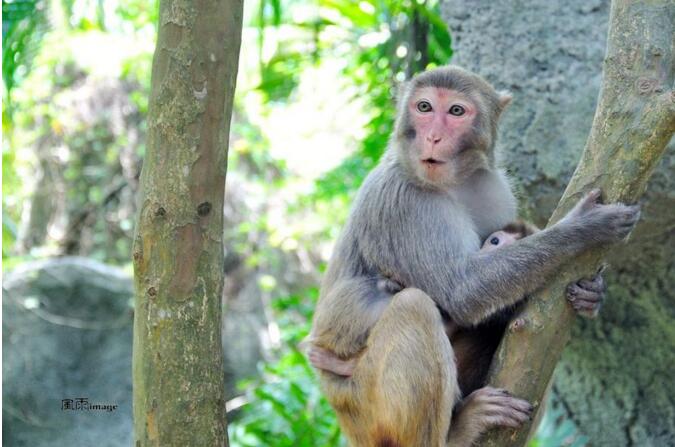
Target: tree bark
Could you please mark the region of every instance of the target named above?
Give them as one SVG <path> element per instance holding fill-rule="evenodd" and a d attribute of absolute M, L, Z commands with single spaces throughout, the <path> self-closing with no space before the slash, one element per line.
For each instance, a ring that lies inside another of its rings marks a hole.
<path fill-rule="evenodd" d="M 595 186 L 602 186 L 606 201 L 635 201 L 643 192 L 646 182 L 675 129 L 675 94 L 671 91 L 673 83 L 673 3 L 668 1 L 615 1 L 612 6 L 603 88 L 590 136 L 578 167 L 550 222 L 558 220 L 583 193 Z M 653 258 L 646 258 L 655 268 L 646 284 L 644 268 L 633 265 L 622 269 L 625 276 L 635 275 L 632 281 L 624 279 L 629 291 L 610 288 L 610 300 L 614 293 L 627 302 L 617 303 L 633 315 L 624 315 L 623 327 L 609 327 L 609 335 L 592 331 L 592 325 L 585 325 L 582 335 L 588 338 L 574 347 L 582 354 L 563 360 L 563 380 L 555 380 L 565 401 L 584 404 L 584 412 L 574 418 L 596 445 L 663 445 L 673 442 L 672 404 L 662 393 L 674 394 L 663 386 L 668 373 L 662 362 L 672 365 L 673 353 L 653 341 L 644 347 L 627 340 L 633 332 L 627 323 L 631 320 L 660 339 L 673 343 L 672 331 L 662 331 L 668 317 L 651 315 L 651 306 L 662 301 L 654 292 L 672 296 L 672 254 L 658 248 L 665 241 L 657 239 L 621 248 L 637 252 L 648 249 Z M 523 2 L 478 2 L 470 10 L 456 1 L 446 1 L 445 12 L 455 38 L 459 62 L 480 72 L 489 66 L 488 78 L 497 79 L 510 69 L 522 73 L 535 70 L 531 75 L 541 78 L 534 101 L 545 99 L 574 111 L 576 104 L 570 104 L 567 95 L 583 109 L 587 99 L 575 94 L 574 87 L 588 88 L 570 76 L 571 88 L 564 84 L 565 75 L 581 73 L 588 78 L 589 53 L 579 47 L 596 31 L 579 28 L 587 18 L 606 7 L 602 2 L 566 2 L 561 6 L 551 2 L 534 1 L 519 10 Z M 491 384 L 504 387 L 539 404 L 570 332 L 574 316 L 562 295 L 567 283 L 593 272 L 606 250 L 585 255 L 562 271 L 551 284 L 533 297 L 524 312 L 525 328 L 508 332 L 495 358 L 491 372 Z M 517 148 L 522 158 L 510 160 L 517 169 L 532 163 L 532 153 L 541 160 L 544 150 L 562 161 L 544 162 L 541 166 L 565 177 L 564 163 L 570 154 L 556 144 L 570 134 L 573 141 L 581 130 L 562 126 L 571 120 L 563 114 L 561 122 L 549 104 L 517 106 L 530 109 L 512 129 L 506 129 L 508 143 L 524 135 L 528 139 L 533 129 L 545 132 L 544 148 Z M 483 440 L 483 445 L 523 446 L 530 427 L 519 430 L 496 430 Z M 519 51 L 536 53 L 509 60 L 514 50 L 499 51 L 523 31 L 517 27 L 524 16 L 529 16 L 527 32 L 516 44 Z M 542 179 L 521 181 L 521 188 L 526 190 L 546 185 L 550 172 L 545 172 Z M 550 197 L 535 192 L 526 204 L 532 210 Z M 667 209 L 645 220 L 664 219 L 672 229 L 673 212 Z M 608 357 L 604 350 L 623 351 L 634 357 Z M 600 376 L 598 359 L 616 362 L 612 365 L 604 365 L 606 376 Z M 559 97 L 548 88 L 557 79 L 562 92 Z M 595 397 L 585 402 L 577 395 L 581 392 L 595 392 Z M 490 39 L 501 32 L 506 36 L 494 45 Z M 612 431 L 602 424 L 607 416 L 612 423 Z M 512 79 L 510 87 L 518 92 L 518 80 Z M 672 241 L 667 227 L 660 230 Z M 672 303 L 665 299 L 667 310 L 672 311 Z M 588 385 L 575 386 L 570 378 Z M 634 287 L 643 284 L 649 287 L 642 291 Z M 489 23 L 488 32 L 477 30 Z M 627 257 L 613 254 L 612 261 Z M 566 59 L 572 59 L 564 66 L 556 65 Z M 647 396 L 662 394 L 650 402 Z M 558 40 L 560 35 L 568 36 L 568 41 Z M 646 375 L 636 370 L 640 368 L 648 370 Z M 559 60 L 551 63 L 547 55 Z M 653 188 L 661 191 L 662 183 Z"/>
<path fill-rule="evenodd" d="M 157 47 L 153 61 L 147 146 L 141 178 L 140 205 L 133 251 L 135 278 L 135 309 L 133 365 L 135 446 L 227 446 L 221 329 L 221 297 L 223 285 L 223 206 L 229 129 L 238 63 L 242 22 L 243 0 L 161 0 Z"/>

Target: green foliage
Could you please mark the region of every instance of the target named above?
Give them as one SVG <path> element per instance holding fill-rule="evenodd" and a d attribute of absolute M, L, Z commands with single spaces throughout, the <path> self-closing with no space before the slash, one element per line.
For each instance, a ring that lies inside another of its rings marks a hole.
<path fill-rule="evenodd" d="M 18 236 L 18 230 L 15 219 L 18 219 L 18 213 L 11 213 L 5 206 L 4 194 L 8 194 L 10 191 L 15 190 L 18 184 L 18 180 L 14 172 L 15 160 L 15 154 L 10 150 L 8 145 L 4 144 L 2 148 L 2 186 L 3 194 L 2 217 L 2 252 L 3 266 L 10 256 L 12 247 Z"/>
<path fill-rule="evenodd" d="M 364 99 L 371 117 L 366 127 L 366 136 L 361 143 L 360 149 L 332 171 L 327 173 L 317 182 L 315 191 L 306 201 L 329 200 L 339 194 L 350 196 L 358 187 L 369 170 L 374 166 L 386 147 L 395 116 L 392 92 L 396 84 L 427 68 L 448 63 L 452 55 L 451 41 L 447 26 L 440 17 L 438 1 L 395 0 L 384 2 L 373 0 L 357 2 L 337 0 L 315 0 L 316 12 L 308 18 L 293 21 L 295 1 L 284 5 L 290 11 L 282 11 L 280 2 L 262 0 L 257 25 L 260 29 L 260 44 L 262 48 L 264 31 L 267 27 L 294 27 L 298 32 L 284 32 L 288 37 L 279 37 L 276 51 L 268 60 L 261 60 L 261 82 L 258 87 L 270 101 L 287 100 L 297 83 L 301 72 L 306 66 L 320 62 L 321 58 L 330 57 L 342 58 L 347 62 L 344 69 L 345 77 L 358 87 L 357 96 Z"/>
<path fill-rule="evenodd" d="M 60 221 L 81 224 L 90 241 L 80 253 L 113 263 L 127 263 L 130 251 L 134 190 L 125 188 L 133 173 L 123 173 L 122 153 L 128 170 L 144 153 L 151 66 L 150 51 L 125 49 L 118 73 L 98 72 L 82 63 L 83 43 L 111 42 L 113 38 L 131 35 L 152 39 L 158 22 L 158 0 L 120 0 L 114 8 L 104 8 L 101 0 L 3 0 L 3 113 L 3 161 L 3 267 L 12 266 L 24 259 L 10 255 L 25 202 L 37 203 L 17 174 L 19 167 L 54 182 L 48 198 L 62 194 Z M 450 35 L 439 14 L 439 0 L 367 0 L 356 2 L 345 0 L 261 0 L 250 22 L 258 32 L 258 81 L 254 84 L 266 106 L 282 107 L 292 100 L 304 71 L 328 60 L 341 62 L 343 77 L 341 82 L 355 87 L 354 98 L 363 100 L 368 118 L 358 150 L 314 184 L 313 191 L 281 203 L 287 212 L 283 222 L 273 220 L 264 204 L 252 205 L 283 193 L 295 180 L 284 162 L 270 156 L 270 143 L 250 115 L 267 111 L 251 109 L 239 96 L 236 100 L 227 180 L 254 186 L 260 197 L 244 196 L 248 203 L 235 205 L 235 212 L 246 213 L 243 223 L 226 226 L 225 244 L 246 262 L 246 268 L 261 272 L 260 288 L 269 294 L 282 279 L 290 251 L 302 249 L 318 273 L 325 267 L 318 246 L 336 239 L 355 191 L 384 152 L 393 127 L 395 87 L 424 68 L 447 63 L 452 55 Z M 276 360 L 261 367 L 261 378 L 243 384 L 248 402 L 230 423 L 231 446 L 343 446 L 333 410 L 321 395 L 316 378 L 298 347 L 307 334 L 318 295 L 317 286 L 271 300 L 271 310 L 281 335 L 281 347 L 274 353 Z M 583 445 L 583 439 L 575 439 L 572 422 L 561 420 L 562 412 L 547 414 L 534 446 Z M 130 100 L 122 126 L 114 131 L 101 86 L 91 82 L 102 76 L 118 79 L 116 97 Z M 100 101 L 85 121 L 62 104 L 73 104 L 73 92 L 92 84 L 94 92 L 77 97 Z"/>
<path fill-rule="evenodd" d="M 2 0 L 3 27 L 2 32 L 3 68 L 3 81 L 5 89 L 5 101 L 11 101 L 10 91 L 26 77 L 30 70 L 34 59 L 39 52 L 45 36 L 55 24 L 62 29 L 85 31 L 106 30 L 106 21 L 114 21 L 112 17 L 107 17 L 101 0 L 85 0 L 77 2 L 73 0 Z M 137 27 L 146 26 L 153 27 L 157 20 L 157 1 L 123 0 L 119 4 L 115 13 L 123 22 L 131 23 Z"/>
<path fill-rule="evenodd" d="M 38 48 L 38 44 L 47 29 L 46 11 L 47 4 L 46 0 L 16 0 L 12 1 L 2 0 L 2 16 L 3 20 L 2 39 L 3 63 L 2 61 L 3 79 L 5 90 L 5 101 L 9 100 L 8 92 L 25 76 Z"/>
<path fill-rule="evenodd" d="M 275 363 L 264 367 L 261 375 L 263 379 L 242 384 L 248 401 L 237 418 L 229 423 L 230 444 L 234 447 L 262 446 L 277 447 L 313 447 L 318 446 L 335 447 L 344 445 L 333 411 L 320 393 L 315 375 L 304 355 L 296 348 L 309 331 L 309 323 L 318 295 L 318 289 L 312 288 L 303 293 L 275 299 L 273 305 L 281 331 L 283 345 L 281 358 Z"/>
<path fill-rule="evenodd" d="M 267 381 L 255 383 L 247 394 L 250 403 L 244 407 L 240 417 L 229 424 L 230 445 L 234 447 L 255 446 L 284 447 L 313 447 L 318 446 L 335 447 L 343 445 L 333 411 L 320 393 L 312 372 L 301 353 L 294 350 L 285 354 L 277 364 L 266 367 L 263 372 L 267 377 Z"/>
<path fill-rule="evenodd" d="M 154 35 L 159 18 L 159 0 L 120 0 L 115 11 L 116 15 L 124 25 L 129 25 L 138 31 L 145 30 Z"/>
<path fill-rule="evenodd" d="M 316 199 L 333 193 L 345 183 L 357 189 L 367 173 L 376 163 L 384 151 L 393 128 L 395 115 L 394 94 L 395 85 L 427 68 L 448 63 L 452 55 L 451 42 L 447 27 L 440 17 L 437 2 L 395 1 L 383 3 L 374 1 L 366 2 L 371 8 L 364 8 L 363 3 L 328 1 L 326 6 L 338 12 L 351 23 L 349 29 L 349 40 L 363 43 L 352 50 L 355 57 L 350 58 L 345 73 L 360 87 L 360 96 L 367 98 L 371 118 L 366 127 L 366 136 L 362 142 L 360 150 L 317 182 Z M 368 38 L 372 38 L 374 44 L 367 44 Z M 361 161 L 361 170 L 355 167 Z"/>
<path fill-rule="evenodd" d="M 61 27 L 52 30 L 46 35 L 34 60 L 34 69 L 11 90 L 14 99 L 12 117 L 3 123 L 3 130 L 12 136 L 3 142 L 3 252 L 5 257 L 18 254 L 38 257 L 54 253 L 88 255 L 107 262 L 128 263 L 133 226 L 135 177 L 139 168 L 138 153 L 143 153 L 143 147 L 149 87 L 150 53 L 133 46 L 133 38 L 92 30 L 74 31 Z M 21 243 L 12 248 L 16 235 L 9 228 L 21 221 Z M 106 68 L 101 68 L 101 58 L 95 53 L 102 50 L 115 50 L 104 60 Z M 60 236 L 55 238 L 47 234 L 47 226 Z M 28 175 L 29 181 L 18 181 L 20 174 Z"/>
<path fill-rule="evenodd" d="M 275 101 L 286 100 L 290 95 L 298 84 L 304 57 L 301 53 L 293 51 L 277 53 L 265 64 L 261 68 L 261 81 L 258 87 L 263 93 L 268 101 Z"/>
<path fill-rule="evenodd" d="M 15 241 L 18 235 L 18 230 L 16 224 L 8 214 L 7 212 L 3 210 L 2 221 L 2 255 L 3 261 L 10 257 L 10 252 L 11 248 Z"/>
<path fill-rule="evenodd" d="M 553 404 L 553 398 L 551 397 L 548 404 L 535 436 L 528 445 L 528 447 L 583 447 L 587 445 L 589 441 L 587 437 L 579 434 L 576 425 L 566 415 L 562 408 Z"/>

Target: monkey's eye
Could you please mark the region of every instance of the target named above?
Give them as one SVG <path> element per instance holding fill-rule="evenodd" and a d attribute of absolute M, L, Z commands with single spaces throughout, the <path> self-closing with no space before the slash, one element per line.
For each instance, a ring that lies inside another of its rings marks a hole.
<path fill-rule="evenodd" d="M 432 111 L 432 107 L 430 103 L 425 100 L 423 100 L 418 102 L 416 107 L 418 111 L 424 113 Z"/>
<path fill-rule="evenodd" d="M 499 242 L 499 238 L 495 236 L 496 237 L 492 237 L 489 242 L 492 245 L 498 245 L 500 241 Z"/>
<path fill-rule="evenodd" d="M 460 105 L 456 104 L 450 107 L 449 113 L 454 116 L 461 116 L 465 114 L 465 108 Z"/>

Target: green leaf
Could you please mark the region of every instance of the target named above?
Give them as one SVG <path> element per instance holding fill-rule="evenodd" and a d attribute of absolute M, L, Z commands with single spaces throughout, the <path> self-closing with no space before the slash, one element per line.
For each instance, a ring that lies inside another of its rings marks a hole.
<path fill-rule="evenodd" d="M 262 66 L 261 73 L 261 82 L 256 88 L 266 95 L 268 101 L 277 101 L 286 100 L 297 86 L 299 82 L 299 77 L 302 70 L 308 61 L 303 54 L 296 52 L 282 52 L 274 55 L 267 63 Z"/>
<path fill-rule="evenodd" d="M 377 14 L 365 11 L 359 6 L 361 2 L 353 1 L 327 0 L 319 0 L 319 6 L 336 11 L 351 23 L 352 27 L 357 28 L 374 28 L 377 24 Z M 375 7 L 373 5 L 373 11 L 376 11 Z M 364 1 L 371 6 L 372 4 Z"/>

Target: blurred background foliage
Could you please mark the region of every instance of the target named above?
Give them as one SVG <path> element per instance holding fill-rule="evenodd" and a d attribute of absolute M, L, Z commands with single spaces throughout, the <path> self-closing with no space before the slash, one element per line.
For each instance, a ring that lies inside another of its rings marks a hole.
<path fill-rule="evenodd" d="M 385 150 L 395 115 L 395 97 L 398 86 L 420 70 L 448 63 L 452 56 L 451 36 L 440 16 L 437 0 L 263 0 L 246 2 L 242 49 L 230 144 L 226 212 L 226 308 L 228 284 L 237 284 L 236 271 L 254 272 L 243 281 L 254 282 L 262 301 L 265 323 L 264 352 L 258 362 L 258 374 L 241 382 L 229 409 L 232 446 L 343 446 L 332 410 L 320 395 L 315 378 L 298 345 L 308 332 L 321 274 L 348 211 L 349 203 L 366 174 Z M 3 0 L 3 136 L 2 149 L 3 271 L 29 260 L 77 254 L 131 270 L 129 259 L 139 173 L 143 159 L 151 61 L 158 17 L 158 0 Z M 533 446 L 583 445 L 585 441 L 555 408 L 548 413 Z"/>

